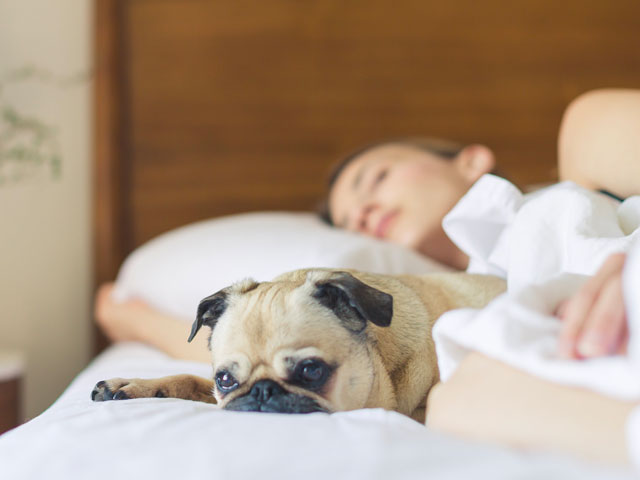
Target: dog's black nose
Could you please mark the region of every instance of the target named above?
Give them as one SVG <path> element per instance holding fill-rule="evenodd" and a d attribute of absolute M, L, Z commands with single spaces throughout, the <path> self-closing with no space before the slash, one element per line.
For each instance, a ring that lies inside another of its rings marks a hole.
<path fill-rule="evenodd" d="M 257 382 L 253 385 L 250 391 L 250 396 L 254 397 L 258 401 L 262 403 L 267 402 L 271 398 L 275 396 L 280 395 L 284 393 L 284 389 L 274 381 L 268 379 L 264 379 Z"/>

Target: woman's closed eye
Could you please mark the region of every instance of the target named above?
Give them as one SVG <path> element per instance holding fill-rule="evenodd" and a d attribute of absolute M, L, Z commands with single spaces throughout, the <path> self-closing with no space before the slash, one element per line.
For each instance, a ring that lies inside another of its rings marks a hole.
<path fill-rule="evenodd" d="M 379 171 L 376 174 L 373 181 L 372 186 L 371 184 L 371 189 L 373 189 L 379 185 L 387 176 L 388 174 L 388 168 L 384 168 Z"/>

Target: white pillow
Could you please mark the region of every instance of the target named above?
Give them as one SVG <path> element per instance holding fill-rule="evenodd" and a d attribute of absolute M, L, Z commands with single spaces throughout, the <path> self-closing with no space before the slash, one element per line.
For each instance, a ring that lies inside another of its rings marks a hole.
<path fill-rule="evenodd" d="M 270 280 L 282 273 L 300 268 L 315 267 L 348 268 L 378 273 L 395 274 L 407 273 L 416 274 L 447 270 L 441 264 L 403 247 L 328 226 L 312 213 L 265 212 L 236 215 L 194 223 L 163 234 L 141 246 L 129 255 L 118 273 L 114 295 L 118 301 L 139 297 L 161 311 L 189 320 L 194 317 L 199 300 L 239 280 L 249 277 L 259 281 Z"/>

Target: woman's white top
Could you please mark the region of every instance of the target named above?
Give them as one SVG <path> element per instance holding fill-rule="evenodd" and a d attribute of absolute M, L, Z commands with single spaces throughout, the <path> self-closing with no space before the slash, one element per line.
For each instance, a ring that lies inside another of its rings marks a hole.
<path fill-rule="evenodd" d="M 640 197 L 632 197 L 621 203 L 601 194 L 584 189 L 568 181 L 525 196 L 507 180 L 486 174 L 470 190 L 444 219 L 443 226 L 452 240 L 471 257 L 469 272 L 497 274 L 507 279 L 508 293 L 497 298 L 482 310 L 464 309 L 448 312 L 435 324 L 434 333 L 442 379 L 446 380 L 469 351 L 477 351 L 549 380 L 583 387 L 621 398 L 640 398 L 640 361 L 632 364 L 629 356 L 613 356 L 579 362 L 562 359 L 556 353 L 560 321 L 553 314 L 560 301 L 573 294 L 589 275 L 594 274 L 610 254 L 619 251 L 627 251 L 640 244 Z M 640 271 L 626 275 L 627 292 L 640 292 Z M 640 322 L 635 316 L 630 322 Z"/>

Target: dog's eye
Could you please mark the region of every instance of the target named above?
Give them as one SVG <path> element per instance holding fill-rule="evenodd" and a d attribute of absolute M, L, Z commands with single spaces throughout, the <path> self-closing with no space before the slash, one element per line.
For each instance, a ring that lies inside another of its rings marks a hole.
<path fill-rule="evenodd" d="M 316 363 L 312 363 L 312 364 L 304 366 L 301 371 L 301 375 L 304 380 L 311 382 L 315 382 L 322 378 L 324 371 L 323 365 Z"/>
<path fill-rule="evenodd" d="M 220 391 L 227 393 L 235 389 L 239 385 L 237 381 L 229 372 L 225 371 L 221 371 L 217 373 L 215 378 L 216 384 Z"/>
<path fill-rule="evenodd" d="M 299 363 L 294 373 L 293 378 L 294 381 L 304 387 L 310 389 L 316 389 L 321 387 L 325 383 L 329 376 L 331 368 L 326 363 L 318 359 L 308 359 Z"/>

